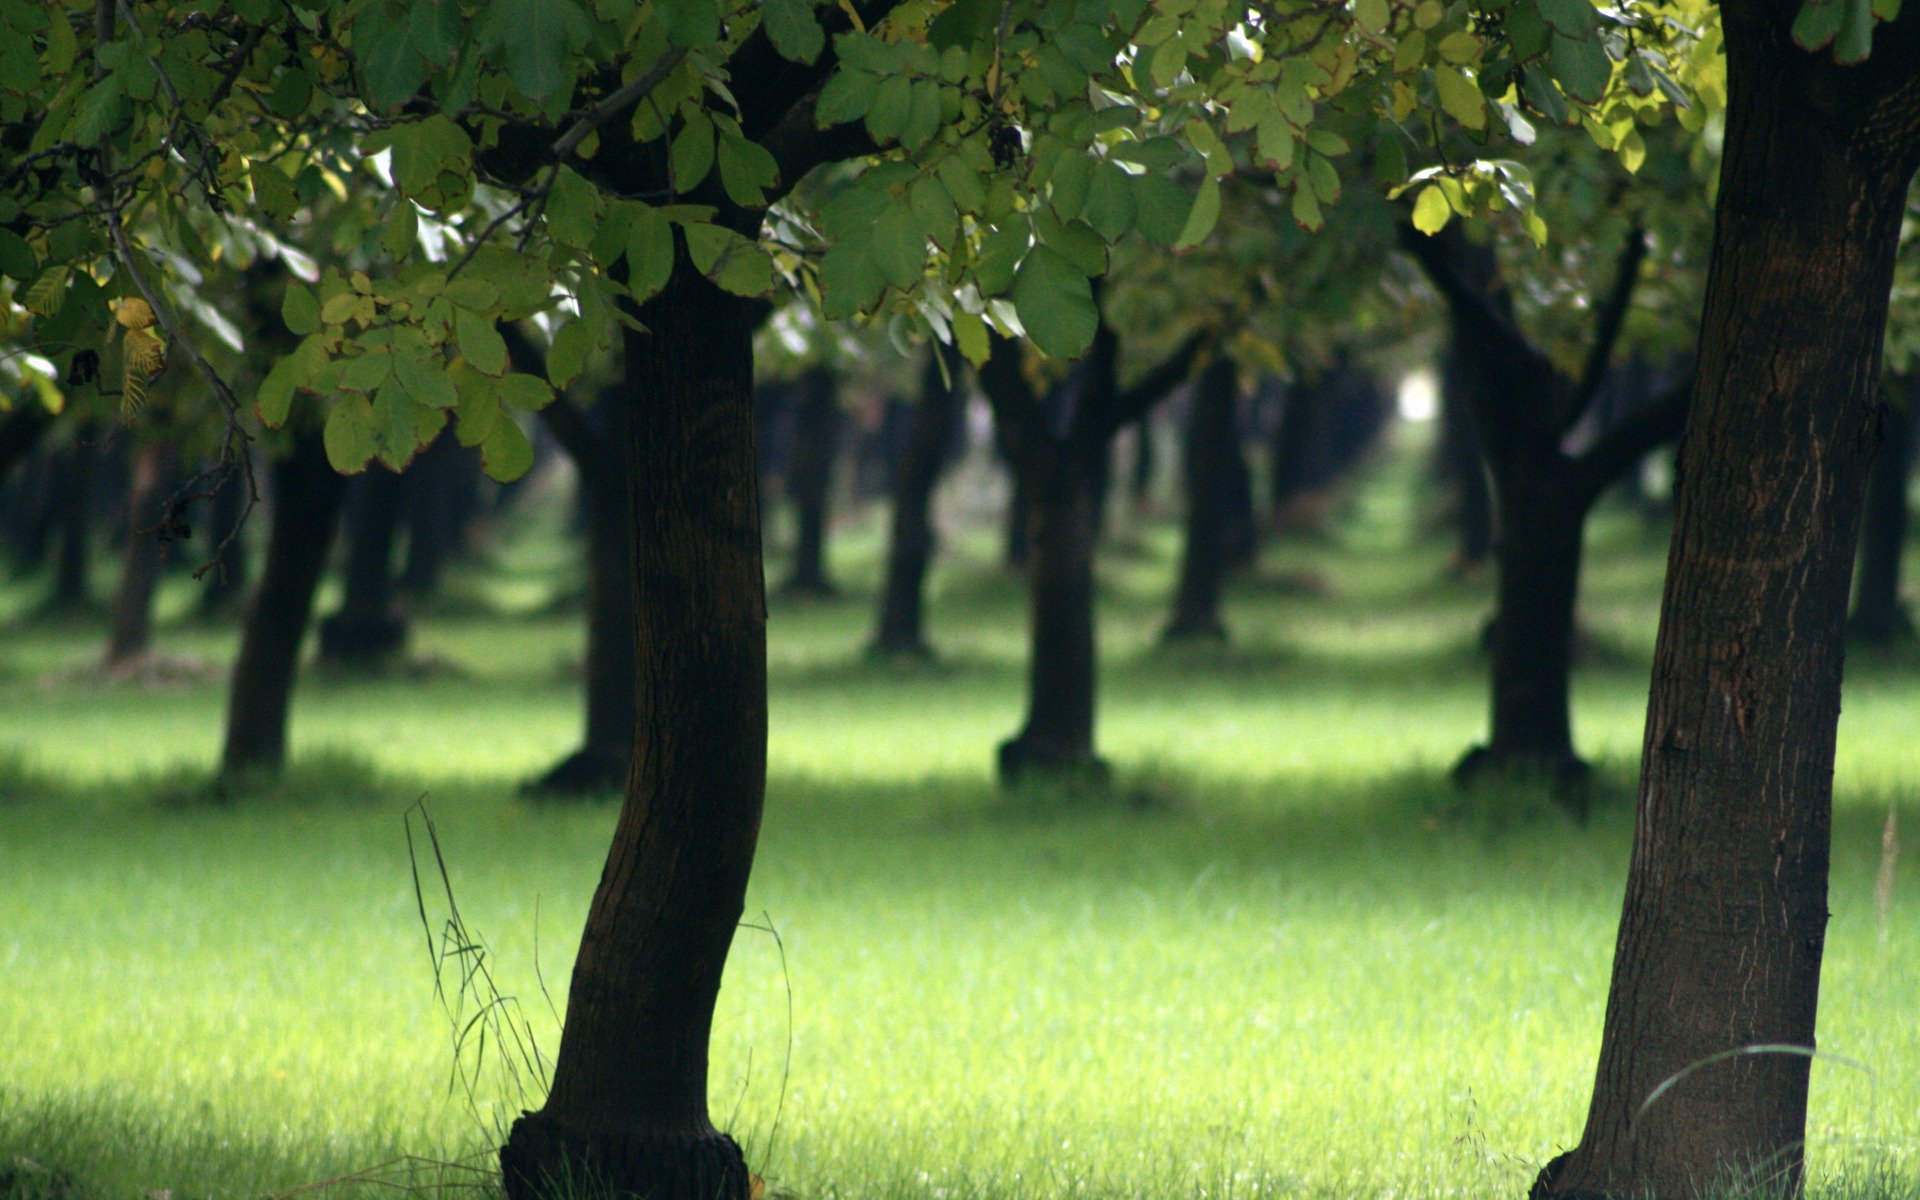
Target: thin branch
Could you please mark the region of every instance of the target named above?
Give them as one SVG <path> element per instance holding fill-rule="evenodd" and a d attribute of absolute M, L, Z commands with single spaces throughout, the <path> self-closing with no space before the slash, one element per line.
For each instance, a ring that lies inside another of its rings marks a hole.
<path fill-rule="evenodd" d="M 661 83 L 680 63 L 686 55 L 686 48 L 676 47 L 662 55 L 640 75 L 596 103 L 558 139 L 552 145 L 553 158 L 563 161 L 592 133 L 627 107 L 635 104 Z"/>
<path fill-rule="evenodd" d="M 1187 379 L 1197 357 L 1214 337 L 1210 330 L 1197 330 L 1174 351 L 1130 386 L 1117 392 L 1109 409 L 1104 431 L 1110 437 L 1120 429 L 1143 416 L 1176 387 Z"/>

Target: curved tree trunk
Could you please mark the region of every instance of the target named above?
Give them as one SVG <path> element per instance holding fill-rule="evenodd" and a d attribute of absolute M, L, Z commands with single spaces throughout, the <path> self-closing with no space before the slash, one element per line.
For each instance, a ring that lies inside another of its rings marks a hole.
<path fill-rule="evenodd" d="M 1797 6 L 1723 0 L 1730 101 L 1696 387 L 1681 471 L 1644 746 L 1636 830 L 1591 1106 L 1579 1146 L 1549 1164 L 1534 1187 L 1535 1196 L 1689 1196 L 1730 1176 L 1761 1177 L 1782 1194 L 1800 1190 L 1808 1081 L 1825 928 L 1833 769 L 1848 589 L 1868 468 L 1877 434 L 1880 352 L 1904 197 L 1920 151 L 1920 15 L 1908 11 L 1875 33 L 1871 60 L 1849 69 L 1793 48 L 1788 31 Z"/>
<path fill-rule="evenodd" d="M 682 246 L 672 282 L 636 313 L 647 332 L 625 332 L 628 377 L 633 385 L 629 458 L 639 680 L 633 768 L 606 867 L 591 906 L 573 975 L 550 1094 L 542 1108 L 515 1121 L 500 1157 L 509 1200 L 541 1200 L 587 1192 L 676 1200 L 746 1200 L 750 1180 L 739 1147 L 711 1123 L 707 1105 L 708 1038 L 723 965 L 740 914 L 760 821 L 766 762 L 765 610 L 753 435 L 751 304 L 721 292 L 693 271 Z"/>
<path fill-rule="evenodd" d="M 789 574 L 782 586 L 782 592 L 820 597 L 837 594 L 825 567 L 825 551 L 834 466 L 838 456 L 843 422 L 835 377 L 823 368 L 815 368 L 798 380 L 793 405 L 793 435 L 788 490 L 795 511 L 796 537 Z"/>
<path fill-rule="evenodd" d="M 921 400 L 914 407 L 907 443 L 894 464 L 892 519 L 886 573 L 881 595 L 881 606 L 870 650 L 877 655 L 924 659 L 933 656 L 923 630 L 923 601 L 927 571 L 935 549 L 935 535 L 931 518 L 931 501 L 942 468 L 948 457 L 963 394 L 951 372 L 958 362 L 951 364 L 948 379 L 942 379 L 940 365 L 930 357 L 924 372 Z"/>
<path fill-rule="evenodd" d="M 333 542 L 346 481 L 329 463 L 319 429 L 296 435 L 290 455 L 271 466 L 272 507 L 265 561 L 258 589 L 250 602 L 231 678 L 222 768 L 225 773 L 280 770 L 287 757 L 288 716 L 302 641 L 312 613 L 315 593 Z"/>
<path fill-rule="evenodd" d="M 166 502 L 177 478 L 179 457 L 177 444 L 164 439 L 141 447 L 136 453 L 127 503 L 128 527 L 123 549 L 122 572 L 111 606 L 109 635 L 104 664 L 109 671 L 126 668 L 144 657 L 151 648 L 153 603 L 167 549 L 168 534 L 159 528 L 165 517 Z"/>
<path fill-rule="evenodd" d="M 1898 398 L 1885 407 L 1884 434 L 1870 471 L 1850 634 L 1864 644 L 1885 644 L 1913 635 L 1913 620 L 1900 596 L 1901 565 L 1909 522 L 1908 506 L 1913 447 L 1914 416 L 1911 405 L 1920 398 L 1920 380 L 1908 378 L 1897 382 Z"/>
<path fill-rule="evenodd" d="M 1219 358 L 1203 372 L 1195 388 L 1187 432 L 1184 471 L 1188 507 L 1184 553 L 1170 619 L 1162 637 L 1168 641 L 1203 638 L 1224 641 L 1228 634 L 1219 612 L 1220 595 L 1233 554 L 1235 503 L 1235 481 L 1234 464 L 1240 461 L 1237 413 L 1237 373 L 1231 359 Z"/>
<path fill-rule="evenodd" d="M 363 473 L 361 490 L 348 533 L 348 555 L 344 570 L 344 588 L 340 609 L 321 622 L 319 647 L 322 658 L 337 665 L 359 668 L 378 668 L 402 652 L 407 636 L 407 622 L 394 603 L 393 550 L 403 510 L 403 477 L 377 465 Z"/>

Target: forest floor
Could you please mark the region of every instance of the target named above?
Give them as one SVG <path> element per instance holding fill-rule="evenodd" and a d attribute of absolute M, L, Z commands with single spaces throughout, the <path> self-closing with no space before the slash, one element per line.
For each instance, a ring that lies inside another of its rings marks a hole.
<path fill-rule="evenodd" d="M 845 600 L 773 603 L 770 784 L 760 853 L 714 1036 L 713 1107 L 775 1191 L 810 1200 L 1075 1200 L 1080 1197 L 1520 1197 L 1538 1164 L 1578 1136 L 1596 1051 L 1623 876 L 1664 537 L 1633 514 L 1610 512 L 1595 526 L 1582 615 L 1593 646 L 1576 684 L 1576 736 L 1601 766 L 1601 804 L 1584 827 L 1526 790 L 1455 794 L 1444 771 L 1483 730 L 1486 690 L 1476 641 L 1489 581 L 1447 579 L 1444 544 L 1413 537 L 1413 494 L 1389 471 L 1329 537 L 1274 545 L 1231 592 L 1228 646 L 1158 646 L 1176 538 L 1169 524 L 1120 521 L 1103 562 L 1101 748 L 1117 767 L 1114 797 L 998 793 L 990 777 L 993 748 L 1020 719 L 1025 628 L 1020 585 L 998 568 L 989 531 L 958 535 L 936 572 L 928 614 L 936 666 L 877 665 L 862 656 L 877 570 L 877 521 L 853 522 L 832 550 Z M 535 1106 L 574 947 L 617 806 L 528 804 L 514 786 L 575 745 L 580 614 L 550 600 L 573 580 L 553 514 L 466 568 L 415 625 L 414 670 L 387 678 L 307 676 L 294 703 L 295 767 L 281 783 L 218 796 L 205 783 L 217 752 L 233 629 L 192 623 L 186 582 L 170 584 L 159 649 L 208 666 L 114 684 L 93 677 L 100 627 L 25 621 L 37 580 L 0 585 L 0 753 L 0 1180 L 44 1200 L 111 1200 L 291 1196 L 334 1176 L 350 1191 L 487 1189 L 487 1151 L 519 1108 Z M 1902 858 L 1886 891 L 1882 834 L 1892 804 L 1905 830 L 1920 829 L 1920 655 L 1853 664 L 1842 723 L 1832 899 L 1810 1130 L 1814 1196 L 1920 1198 L 1920 866 Z M 472 953 L 442 959 L 449 908 L 422 816 L 431 816 L 465 934 L 484 941 L 487 984 L 461 989 Z M 517 999 L 463 1039 L 454 1031 L 493 990 Z"/>

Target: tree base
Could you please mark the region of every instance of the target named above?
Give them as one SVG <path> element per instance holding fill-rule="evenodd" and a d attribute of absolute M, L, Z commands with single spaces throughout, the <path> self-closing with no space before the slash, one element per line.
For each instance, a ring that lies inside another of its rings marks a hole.
<path fill-rule="evenodd" d="M 524 783 L 519 790 L 522 796 L 540 799 L 579 799 L 618 793 L 625 787 L 630 767 L 629 756 L 584 746 L 563 759 L 545 773 Z"/>
<path fill-rule="evenodd" d="M 1527 1196 L 1527 1200 L 1615 1200 L 1604 1193 L 1588 1190 L 1556 1191 L 1554 1184 L 1563 1174 L 1566 1166 L 1572 1157 L 1573 1151 L 1566 1151 L 1548 1161 L 1530 1187 Z"/>
<path fill-rule="evenodd" d="M 1556 753 L 1500 751 L 1488 746 L 1475 746 L 1464 755 L 1449 774 L 1456 786 L 1468 790 L 1493 782 L 1546 786 L 1556 801 L 1578 820 L 1585 821 L 1590 809 L 1593 767 L 1570 751 Z"/>
<path fill-rule="evenodd" d="M 739 1146 L 729 1135 L 716 1132 L 665 1135 L 585 1133 L 568 1130 L 543 1113 L 527 1113 L 513 1123 L 506 1144 L 498 1151 L 507 1200 L 749 1200 L 752 1179 Z"/>
<path fill-rule="evenodd" d="M 1002 743 L 997 752 L 998 779 L 1002 787 L 1012 787 L 1027 783 L 1054 783 L 1103 791 L 1111 781 L 1111 767 L 1106 761 L 1089 753 L 1064 752 L 1029 741 L 1023 735 Z"/>
<path fill-rule="evenodd" d="M 400 654 L 407 640 L 408 626 L 406 619 L 394 613 L 372 614 L 353 614 L 339 613 L 322 620 L 319 630 L 319 654 L 322 659 L 336 665 L 363 668 L 374 668 L 386 665 Z"/>

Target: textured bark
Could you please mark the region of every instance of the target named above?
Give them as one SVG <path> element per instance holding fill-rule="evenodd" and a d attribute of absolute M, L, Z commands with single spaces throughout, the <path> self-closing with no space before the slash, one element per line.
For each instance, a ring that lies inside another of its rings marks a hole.
<path fill-rule="evenodd" d="M 127 536 L 123 546 L 121 576 L 112 602 L 105 665 L 110 670 L 130 664 L 148 654 L 152 639 L 152 608 L 168 544 L 162 526 L 167 499 L 177 481 L 179 456 L 177 444 L 162 439 L 141 447 L 135 454 L 130 492 L 127 498 Z"/>
<path fill-rule="evenodd" d="M 885 582 L 871 651 L 880 655 L 913 658 L 932 657 L 923 626 L 925 580 L 936 545 L 931 515 L 931 500 L 942 468 L 948 458 L 963 395 L 953 374 L 958 368 L 957 358 L 949 363 L 947 379 L 943 379 L 939 363 L 930 358 L 922 376 L 922 397 L 914 409 L 906 444 L 895 462 L 892 485 L 892 517 Z"/>
<path fill-rule="evenodd" d="M 311 618 L 316 592 L 334 537 L 347 480 L 330 465 L 319 430 L 297 434 L 290 455 L 271 466 L 271 509 L 267 549 L 259 587 L 250 603 L 231 679 L 222 766 L 224 772 L 280 770 L 286 759 L 289 708 L 305 632 Z"/>
<path fill-rule="evenodd" d="M 796 528 L 795 544 L 789 573 L 782 586 L 783 592 L 824 597 L 837 594 L 825 565 L 828 516 L 835 463 L 838 458 L 844 422 L 834 376 L 823 368 L 813 368 L 796 383 L 792 402 L 793 436 L 787 491 L 794 508 Z"/>
<path fill-rule="evenodd" d="M 395 605 L 393 561 L 396 536 L 403 513 L 403 477 L 376 465 L 360 476 L 362 483 L 348 531 L 348 552 L 343 574 L 343 593 L 340 608 L 320 624 L 321 658 L 338 665 L 359 668 L 379 668 L 401 653 L 407 637 L 407 621 Z"/>
<path fill-rule="evenodd" d="M 1880 349 L 1904 195 L 1920 151 L 1920 30 L 1911 11 L 1876 31 L 1871 61 L 1849 69 L 1792 48 L 1787 35 L 1797 4 L 1724 0 L 1730 102 L 1693 409 L 1685 442 L 1646 730 L 1634 842 L 1591 1107 L 1579 1146 L 1549 1165 L 1533 1188 L 1536 1196 L 1686 1196 L 1728 1174 L 1763 1177 L 1781 1191 L 1797 1191 L 1802 1173 L 1807 1091 L 1825 927 L 1834 743 L 1839 707 L 1847 591 L 1877 425 Z"/>
<path fill-rule="evenodd" d="M 584 509 L 587 568 L 587 626 L 584 691 L 585 725 L 582 746 L 525 787 L 528 793 L 554 795 L 602 794 L 619 788 L 626 780 L 631 760 L 636 694 L 633 573 L 626 464 L 628 384 L 596 406 L 600 420 L 561 400 L 541 411 L 548 428 L 577 465 Z"/>
<path fill-rule="evenodd" d="M 550 1094 L 541 1110 L 516 1121 L 500 1157 L 510 1200 L 581 1194 L 651 1196 L 658 1200 L 745 1200 L 749 1178 L 737 1145 L 713 1127 L 707 1109 L 707 1041 L 724 962 L 741 911 L 761 815 L 766 746 L 765 610 L 752 423 L 751 306 L 714 288 L 692 270 L 683 250 L 672 283 L 636 314 L 649 333 L 625 333 L 631 396 L 628 472 L 636 595 L 637 717 L 626 797 L 576 961 Z"/>
<path fill-rule="evenodd" d="M 1909 522 L 1908 504 L 1913 450 L 1914 416 L 1912 406 L 1920 397 L 1920 380 L 1903 379 L 1896 385 L 1897 399 L 1886 407 L 1883 437 L 1870 471 L 1850 632 L 1856 640 L 1869 645 L 1885 644 L 1912 636 L 1914 629 L 1912 618 L 1900 595 L 1901 566 Z"/>
<path fill-rule="evenodd" d="M 1233 556 L 1236 466 L 1240 464 L 1237 410 L 1237 373 L 1231 359 L 1220 358 L 1209 366 L 1197 382 L 1188 424 L 1184 464 L 1187 511 L 1184 551 L 1169 622 L 1163 633 L 1164 640 L 1205 639 L 1224 641 L 1228 635 L 1219 611 L 1220 596 Z"/>

